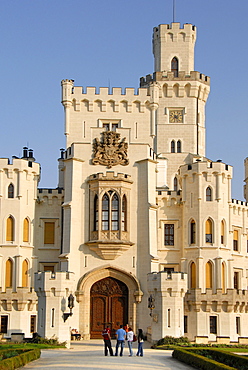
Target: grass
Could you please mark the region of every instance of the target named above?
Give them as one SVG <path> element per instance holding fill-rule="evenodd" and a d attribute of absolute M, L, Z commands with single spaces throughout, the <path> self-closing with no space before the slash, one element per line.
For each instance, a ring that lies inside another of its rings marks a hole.
<path fill-rule="evenodd" d="M 11 349 L 33 349 L 37 348 L 42 349 L 50 349 L 61 348 L 65 348 L 64 345 L 53 345 L 42 343 L 4 343 L 0 343 L 0 350 Z"/>

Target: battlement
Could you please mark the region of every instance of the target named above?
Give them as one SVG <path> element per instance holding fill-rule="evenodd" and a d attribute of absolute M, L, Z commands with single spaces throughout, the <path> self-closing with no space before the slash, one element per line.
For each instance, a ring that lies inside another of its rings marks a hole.
<path fill-rule="evenodd" d="M 180 294 L 182 290 L 186 293 L 187 289 L 187 274 L 182 272 L 166 272 L 163 271 L 159 272 L 150 273 L 147 275 L 148 289 L 150 291 L 152 291 L 156 289 L 158 291 L 168 291 L 169 296 L 172 292 Z"/>
<path fill-rule="evenodd" d="M 227 177 L 232 178 L 232 166 L 226 164 L 219 161 L 214 162 L 209 160 L 205 158 L 201 159 L 198 159 L 194 158 L 194 162 L 189 164 L 184 165 L 180 167 L 179 172 L 181 176 L 188 175 L 195 173 L 206 173 L 204 172 L 215 174 L 225 174 L 226 176 Z"/>
<path fill-rule="evenodd" d="M 153 30 L 154 34 L 159 33 L 164 35 L 167 32 L 172 32 L 170 31 L 176 32 L 180 32 L 184 31 L 187 34 L 196 34 L 197 29 L 196 26 L 193 25 L 188 23 L 182 25 L 178 22 L 173 22 L 169 24 L 161 24 L 157 27 L 154 27 Z"/>
<path fill-rule="evenodd" d="M 136 90 L 135 88 L 127 88 L 123 89 L 119 87 L 113 88 L 111 89 L 107 87 L 100 87 L 98 91 L 96 87 L 86 87 L 86 88 L 78 86 L 74 86 L 74 80 L 62 80 L 61 84 L 62 86 L 62 103 L 74 100 L 79 101 L 87 100 L 92 101 L 100 100 L 107 101 L 135 101 L 137 100 L 142 101 L 146 101 L 148 97 L 147 88 L 140 88 Z"/>
<path fill-rule="evenodd" d="M 38 295 L 38 296 L 44 292 L 48 292 L 48 293 L 52 290 L 50 289 L 55 289 L 56 293 L 56 295 L 60 295 L 57 293 L 65 292 L 67 288 L 68 289 L 72 288 L 75 280 L 74 273 L 70 272 L 58 272 L 54 273 L 50 271 L 46 271 L 48 272 L 39 272 L 35 273 L 35 290 Z"/>
<path fill-rule="evenodd" d="M 44 195 L 42 196 L 49 195 L 54 195 L 63 194 L 63 189 L 61 188 L 52 189 L 50 188 L 39 188 L 38 191 L 38 193 Z"/>
<path fill-rule="evenodd" d="M 131 181 L 131 176 L 127 174 L 119 173 L 115 174 L 115 172 L 113 171 L 107 171 L 105 176 L 103 173 L 99 173 L 91 175 L 90 174 L 89 181 L 89 182 L 98 181 L 124 181 L 126 182 L 133 183 L 132 179 Z"/>
<path fill-rule="evenodd" d="M 14 157 L 12 157 L 12 164 L 9 158 L 0 158 L 0 170 L 7 170 L 8 174 L 14 171 L 25 171 L 30 174 L 35 174 L 39 175 L 40 171 L 40 166 L 39 164 L 32 161 L 29 161 L 25 159 Z"/>
<path fill-rule="evenodd" d="M 210 77 L 207 76 L 197 71 L 191 71 L 189 75 L 188 73 L 187 75 L 185 71 L 179 71 L 178 73 L 178 77 L 175 77 L 173 72 L 169 71 L 164 71 L 160 72 L 155 72 L 152 74 L 147 75 L 146 77 L 141 77 L 140 80 L 140 86 L 143 87 L 147 87 L 153 82 L 160 82 L 173 81 L 179 83 L 182 81 L 188 83 L 197 81 L 202 83 L 208 86 L 210 86 Z"/>

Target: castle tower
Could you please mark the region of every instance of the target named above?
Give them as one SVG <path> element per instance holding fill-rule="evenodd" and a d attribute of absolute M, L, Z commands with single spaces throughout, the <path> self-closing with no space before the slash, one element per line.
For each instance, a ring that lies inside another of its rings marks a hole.
<path fill-rule="evenodd" d="M 185 71 L 185 74 L 188 75 L 194 70 L 194 49 L 196 38 L 196 27 L 186 23 L 182 29 L 180 27 L 180 23 L 172 23 L 171 25 L 167 24 L 163 24 L 158 26 L 154 28 L 153 33 L 153 43 L 154 65 L 154 71 L 156 72 L 167 71 L 165 72 L 171 71 L 171 62 L 173 58 L 177 58 L 179 66 L 176 68 L 181 71 Z"/>
<path fill-rule="evenodd" d="M 181 28 L 179 23 L 173 23 L 171 24 L 164 24 L 154 28 L 153 35 L 154 71 L 153 76 L 149 76 L 141 79 L 141 87 L 148 87 L 151 95 L 155 84 L 159 92 L 159 102 L 156 107 L 154 150 L 157 154 L 160 162 L 159 166 L 166 168 L 167 178 L 164 185 L 170 189 L 174 189 L 174 182 L 179 166 L 184 162 L 189 163 L 189 153 L 202 157 L 205 156 L 205 106 L 210 89 L 210 78 L 194 70 L 194 47 L 196 39 L 196 27 L 190 24 L 184 24 Z M 163 186 L 161 183 L 157 186 Z"/>

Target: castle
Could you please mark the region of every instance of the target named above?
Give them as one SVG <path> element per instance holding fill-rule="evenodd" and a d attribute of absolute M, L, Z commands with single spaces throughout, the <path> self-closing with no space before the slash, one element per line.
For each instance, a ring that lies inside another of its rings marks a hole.
<path fill-rule="evenodd" d="M 190 24 L 161 24 L 153 30 L 154 73 L 140 79 L 140 87 L 137 92 L 133 89 L 84 88 L 75 86 L 73 80 L 62 80 L 62 101 L 65 119 L 66 151 L 62 150 L 58 161 L 59 183 L 56 189 L 39 189 L 40 165 L 34 161 L 33 151 L 25 147 L 22 158 L 0 159 L 0 204 L 1 214 L 0 233 L 1 241 L 0 270 L 1 333 L 8 338 L 13 333 L 23 333 L 30 338 L 35 331 L 47 338 L 54 336 L 69 342 L 71 328 L 77 328 L 83 339 L 99 338 L 104 325 L 109 324 L 113 332 L 122 324 L 128 323 L 135 331 L 141 327 L 152 342 L 166 335 L 185 336 L 195 342 L 246 342 L 246 328 L 248 324 L 247 262 L 248 252 L 248 207 L 246 202 L 231 199 L 232 167 L 219 161 L 215 162 L 205 157 L 205 106 L 210 89 L 210 78 L 194 70 L 194 50 L 196 39 L 196 27 Z M 246 178 L 248 178 L 248 161 L 245 160 Z M 245 198 L 248 199 L 248 187 L 245 187 Z"/>

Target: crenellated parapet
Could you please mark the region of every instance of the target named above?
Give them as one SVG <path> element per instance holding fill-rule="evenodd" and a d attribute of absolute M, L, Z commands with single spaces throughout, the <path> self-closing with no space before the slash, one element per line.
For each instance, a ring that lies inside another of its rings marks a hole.
<path fill-rule="evenodd" d="M 87 104 L 87 108 L 90 113 L 94 110 L 94 103 L 99 102 L 101 103 L 101 111 L 106 111 L 106 104 L 110 102 L 113 107 L 115 112 L 118 112 L 120 103 L 127 103 L 127 112 L 131 111 L 132 105 L 134 103 L 139 103 L 141 113 L 144 109 L 144 105 L 149 103 L 150 99 L 146 88 L 139 88 L 137 91 L 133 88 L 126 88 L 123 92 L 122 88 L 114 88 L 110 89 L 107 87 L 100 87 L 98 91 L 96 87 L 86 87 L 85 89 L 82 87 L 74 86 L 74 80 L 64 80 L 61 82 L 62 88 L 62 103 L 65 108 L 73 106 L 76 112 L 81 110 L 81 105 L 83 102 Z"/>
<path fill-rule="evenodd" d="M 114 171 L 107 171 L 106 174 L 102 173 L 99 173 L 91 175 L 90 176 L 88 181 L 90 182 L 101 181 L 124 181 L 129 183 L 133 183 L 133 182 L 130 175 L 122 173 L 117 173 L 116 175 Z"/>
<path fill-rule="evenodd" d="M 166 72 L 156 72 L 152 75 L 148 75 L 140 79 L 140 87 L 148 87 L 152 84 L 157 83 L 160 87 L 160 97 L 163 93 L 165 97 L 170 98 L 174 98 L 175 96 L 173 89 L 178 86 L 178 96 L 176 96 L 180 98 L 189 97 L 193 97 L 205 101 L 207 100 L 210 90 L 210 77 L 207 76 L 196 71 L 191 71 L 188 76 L 184 71 L 179 71 L 178 76 L 179 77 L 175 77 L 174 73 L 170 71 Z"/>
<path fill-rule="evenodd" d="M 19 158 L 13 158 L 12 162 L 12 164 L 8 158 L 0 158 L 0 171 L 4 171 L 7 175 L 8 179 L 13 177 L 13 173 L 16 172 L 25 171 L 27 176 L 35 175 L 38 176 L 40 175 L 40 165 L 37 163 L 23 159 Z"/>
<path fill-rule="evenodd" d="M 75 280 L 74 273 L 70 272 L 58 272 L 54 273 L 50 271 L 45 272 L 41 272 L 35 273 L 35 290 L 38 296 L 38 297 L 43 296 L 53 296 L 57 297 L 66 295 L 66 292 L 72 292 L 75 284 Z"/>

